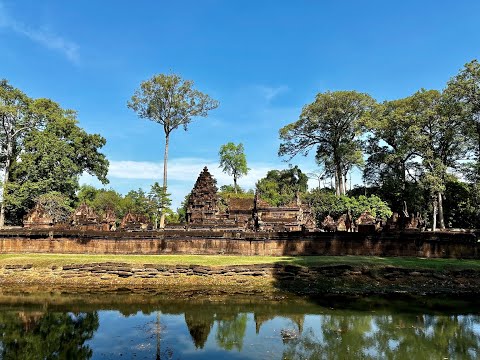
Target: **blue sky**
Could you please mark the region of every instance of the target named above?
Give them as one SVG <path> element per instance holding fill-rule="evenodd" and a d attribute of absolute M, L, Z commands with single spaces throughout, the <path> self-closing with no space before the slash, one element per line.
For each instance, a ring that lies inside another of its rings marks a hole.
<path fill-rule="evenodd" d="M 80 125 L 88 131 L 102 134 L 107 140 L 104 152 L 111 163 L 108 186 L 124 193 L 139 187 L 147 188 L 155 181 L 161 182 L 164 135 L 159 125 L 139 118 L 125 105 L 140 83 L 157 73 L 174 72 L 194 81 L 196 88 L 219 100 L 221 106 L 206 118 L 195 119 L 187 132 L 178 129 L 171 137 L 169 171 L 169 189 L 176 207 L 191 188 L 203 166 L 208 165 L 220 185 L 233 182 L 218 169 L 218 149 L 228 141 L 243 142 L 251 172 L 238 183 L 249 188 L 270 169 L 284 169 L 289 165 L 278 158 L 278 129 L 296 120 L 305 104 L 312 102 L 317 93 L 329 90 L 355 90 L 368 93 L 380 101 L 407 96 L 421 88 L 442 89 L 466 62 L 480 57 L 479 1 L 253 1 L 122 1 L 0 0 L 0 78 L 5 78 L 32 97 L 49 97 L 65 107 L 77 110 Z M 308 172 L 317 169 L 311 156 L 306 158 L 295 158 L 291 163 Z M 81 181 L 99 184 L 85 175 Z"/>

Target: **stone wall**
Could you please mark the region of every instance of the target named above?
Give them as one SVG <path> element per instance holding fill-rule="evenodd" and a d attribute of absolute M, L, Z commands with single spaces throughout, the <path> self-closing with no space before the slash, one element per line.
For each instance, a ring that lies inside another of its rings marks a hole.
<path fill-rule="evenodd" d="M 461 258 L 480 259 L 480 253 L 476 235 L 472 233 L 434 232 L 397 232 L 376 234 L 344 233 L 259 232 L 255 233 L 206 231 L 184 231 L 180 230 L 157 232 L 85 232 L 70 230 L 39 230 L 19 229 L 0 231 L 0 253 L 78 253 L 101 254 L 207 254 L 280 256 L 285 255 L 356 255 L 379 256 L 411 256 L 441 258 Z"/>

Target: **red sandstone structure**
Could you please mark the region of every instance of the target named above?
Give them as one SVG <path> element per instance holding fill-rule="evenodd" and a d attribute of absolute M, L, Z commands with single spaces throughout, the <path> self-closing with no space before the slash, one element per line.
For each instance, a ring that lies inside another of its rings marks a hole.
<path fill-rule="evenodd" d="M 301 204 L 298 195 L 296 202 L 280 207 L 274 207 L 263 201 L 256 195 L 254 199 L 248 198 L 231 198 L 225 211 L 220 211 L 216 182 L 205 166 L 199 176 L 189 197 L 187 212 L 187 227 L 192 228 L 202 228 L 222 230 L 228 229 L 246 231 L 298 231 L 313 230 L 315 226 L 315 219 L 309 207 Z"/>
<path fill-rule="evenodd" d="M 135 214 L 128 212 L 122 220 L 120 225 L 120 229 L 128 231 L 152 230 L 153 226 L 149 218 L 145 215 Z"/>
<path fill-rule="evenodd" d="M 41 205 L 38 204 L 26 214 L 23 220 L 24 228 L 36 228 L 40 229 L 53 227 L 54 221 L 53 217 L 46 213 L 44 209 Z"/>

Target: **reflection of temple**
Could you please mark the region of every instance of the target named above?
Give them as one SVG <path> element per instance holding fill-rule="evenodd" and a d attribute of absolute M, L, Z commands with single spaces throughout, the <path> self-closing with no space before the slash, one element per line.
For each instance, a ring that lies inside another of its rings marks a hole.
<path fill-rule="evenodd" d="M 256 333 L 259 334 L 262 325 L 268 321 L 272 320 L 278 315 L 272 314 L 265 314 L 261 313 L 259 314 L 255 313 L 254 315 L 254 319 L 256 328 Z M 296 325 L 298 329 L 298 333 L 301 334 L 303 331 L 304 319 L 304 315 L 302 314 L 292 314 L 288 315 L 281 315 L 291 320 Z"/>
<path fill-rule="evenodd" d="M 196 313 L 185 312 L 185 321 L 191 336 L 197 349 L 203 349 L 212 327 L 214 322 L 214 313 L 208 313 L 206 314 L 202 312 Z"/>
<path fill-rule="evenodd" d="M 219 207 L 219 199 L 214 179 L 205 166 L 199 176 L 189 197 L 187 209 L 187 224 L 189 227 L 198 228 L 206 227 L 220 229 L 225 229 L 229 228 L 247 230 L 282 231 L 294 231 L 309 230 L 315 228 L 315 221 L 312 213 L 307 205 L 302 205 L 298 197 L 296 201 L 285 206 L 279 207 L 274 207 L 263 201 L 256 195 L 254 199 L 248 198 L 233 198 L 229 199 L 227 207 L 225 211 L 221 211 Z"/>

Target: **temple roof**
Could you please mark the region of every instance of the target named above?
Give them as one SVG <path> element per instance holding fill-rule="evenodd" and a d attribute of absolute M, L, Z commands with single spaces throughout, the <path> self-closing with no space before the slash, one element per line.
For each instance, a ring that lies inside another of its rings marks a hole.
<path fill-rule="evenodd" d="M 253 210 L 254 204 L 254 200 L 251 198 L 230 198 L 229 201 L 229 211 L 248 210 Z"/>

